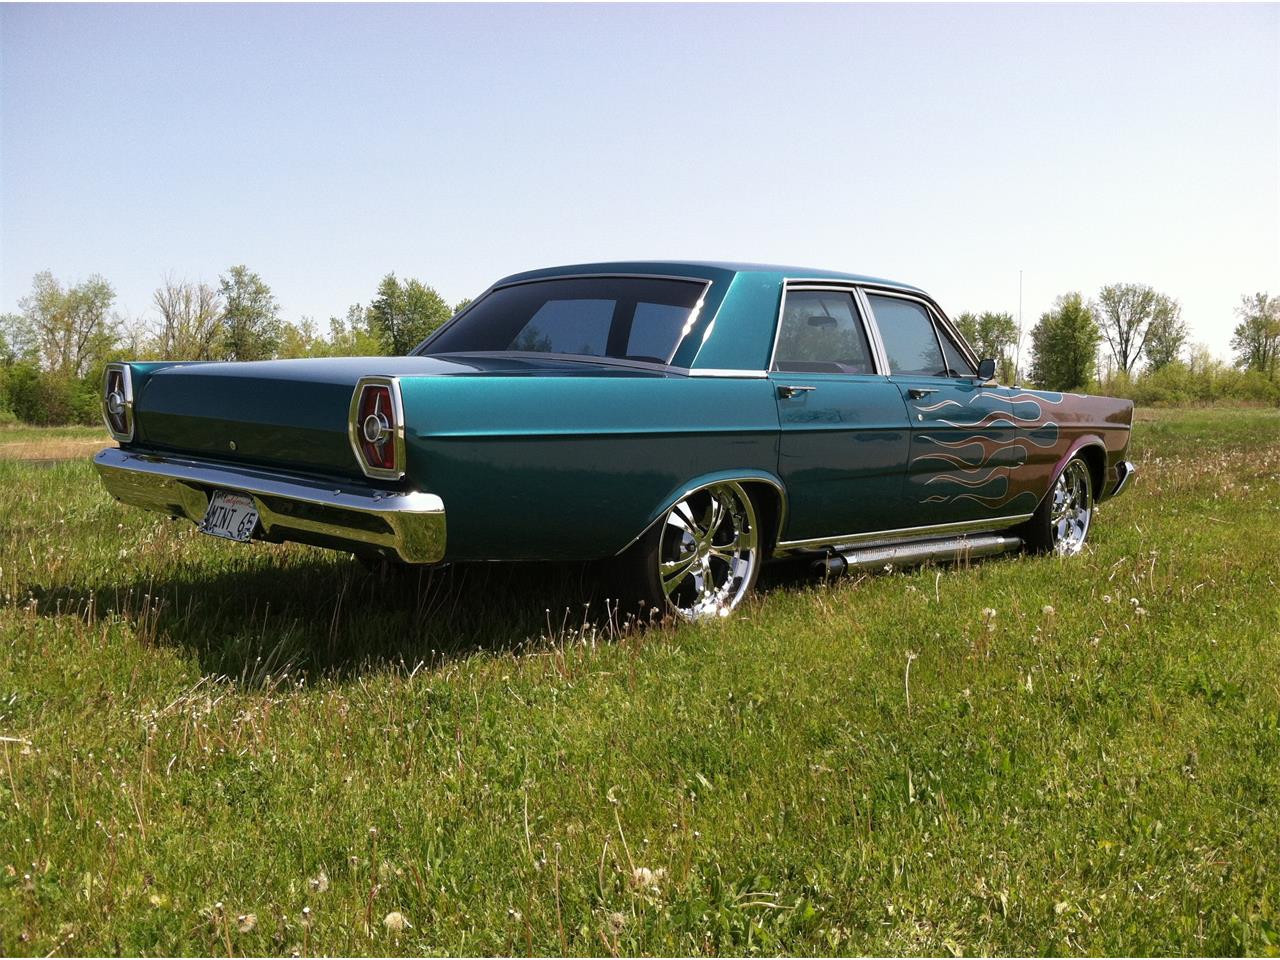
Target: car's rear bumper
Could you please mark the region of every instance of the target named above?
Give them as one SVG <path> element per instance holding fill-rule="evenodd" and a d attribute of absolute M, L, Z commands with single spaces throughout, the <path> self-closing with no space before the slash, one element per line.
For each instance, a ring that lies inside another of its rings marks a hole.
<path fill-rule="evenodd" d="M 1117 466 L 1118 478 L 1109 495 L 1111 497 L 1117 496 L 1124 491 L 1132 480 L 1136 472 L 1136 466 L 1131 462 L 1126 460 L 1121 462 Z"/>
<path fill-rule="evenodd" d="M 443 501 L 435 494 L 376 489 L 348 481 L 327 481 L 179 457 L 124 450 L 118 447 L 103 449 L 93 460 L 107 490 L 121 502 L 200 522 L 206 511 L 211 490 L 224 490 L 248 494 L 259 512 L 262 538 L 274 541 L 290 540 L 395 557 L 409 563 L 428 564 L 442 561 L 446 544 L 446 519 Z"/>

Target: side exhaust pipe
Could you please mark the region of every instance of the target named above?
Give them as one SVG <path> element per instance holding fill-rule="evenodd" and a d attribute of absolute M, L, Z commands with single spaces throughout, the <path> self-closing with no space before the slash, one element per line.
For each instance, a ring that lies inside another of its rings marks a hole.
<path fill-rule="evenodd" d="M 1021 548 L 1023 542 L 1021 537 L 1000 535 L 982 535 L 905 543 L 860 549 L 856 548 L 837 548 L 824 559 L 815 562 L 816 570 L 826 576 L 836 576 L 848 570 L 864 570 L 880 568 L 889 565 L 896 567 L 916 566 L 929 561 L 950 562 L 962 562 L 969 559 L 996 555 Z"/>

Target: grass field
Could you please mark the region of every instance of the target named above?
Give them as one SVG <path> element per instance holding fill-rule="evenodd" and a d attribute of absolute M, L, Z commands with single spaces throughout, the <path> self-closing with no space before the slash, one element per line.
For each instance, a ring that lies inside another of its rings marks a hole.
<path fill-rule="evenodd" d="M 626 633 L 582 626 L 578 570 L 485 568 L 447 573 L 421 585 L 367 574 L 350 559 L 302 547 L 235 546 L 109 500 L 85 461 L 47 466 L 0 461 L 0 953 L 970 953 L 1277 953 L 1280 936 L 1280 410 L 1143 413 L 1130 450 L 1141 471 L 1132 491 L 1100 510 L 1086 555 L 1071 560 L 1020 557 L 821 584 L 783 572 L 731 623 Z"/>
<path fill-rule="evenodd" d="M 45 428 L 28 426 L 23 424 L 0 424 L 0 460 L 45 460 L 84 456 L 88 457 L 102 447 L 114 444 L 103 427 L 74 426 Z"/>

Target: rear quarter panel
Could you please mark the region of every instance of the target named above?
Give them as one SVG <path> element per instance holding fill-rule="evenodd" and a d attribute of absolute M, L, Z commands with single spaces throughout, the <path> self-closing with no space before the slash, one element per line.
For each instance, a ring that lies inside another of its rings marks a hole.
<path fill-rule="evenodd" d="M 665 376 L 572 377 L 488 377 L 402 378 L 409 477 L 419 487 L 442 496 L 448 519 L 448 560 L 525 559 L 588 559 L 610 556 L 623 549 L 690 485 L 725 474 L 776 479 L 778 421 L 771 386 L 766 379 Z"/>
<path fill-rule="evenodd" d="M 1021 512 L 1032 512 L 1047 492 L 1054 479 L 1070 459 L 1078 453 L 1084 455 L 1095 469 L 1095 498 L 1104 500 L 1118 480 L 1117 468 L 1128 448 L 1134 405 L 1129 401 L 1106 397 L 1023 389 L 1012 393 L 1008 398 L 1012 402 L 1014 418 L 1019 428 L 1019 441 L 1024 448 L 1021 462 L 1012 466 L 1010 491 L 1012 506 Z"/>

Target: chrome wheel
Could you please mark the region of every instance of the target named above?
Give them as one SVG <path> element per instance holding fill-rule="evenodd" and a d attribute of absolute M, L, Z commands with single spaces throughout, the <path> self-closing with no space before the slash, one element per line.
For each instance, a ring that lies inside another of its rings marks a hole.
<path fill-rule="evenodd" d="M 759 558 L 756 516 L 750 498 L 737 482 L 725 482 L 694 492 L 676 504 L 662 521 L 657 554 L 659 582 L 670 609 L 683 618 L 697 620 L 728 616 L 751 588 Z"/>
<path fill-rule="evenodd" d="M 1052 491 L 1049 519 L 1053 550 L 1060 555 L 1073 555 L 1080 552 L 1086 539 L 1093 511 L 1090 473 L 1085 463 L 1079 459 L 1074 459 L 1067 466 L 1057 480 Z"/>

